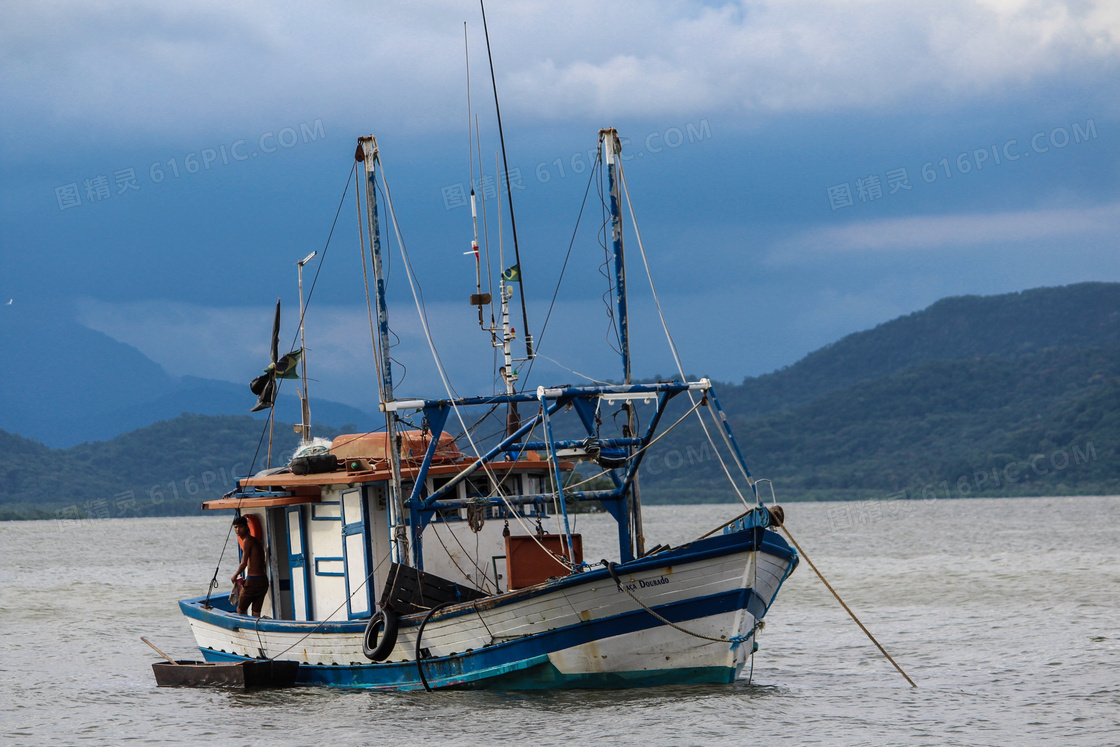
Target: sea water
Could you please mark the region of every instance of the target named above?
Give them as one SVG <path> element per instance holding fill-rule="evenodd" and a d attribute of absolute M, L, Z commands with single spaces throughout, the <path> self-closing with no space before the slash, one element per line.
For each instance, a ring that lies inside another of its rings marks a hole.
<path fill-rule="evenodd" d="M 175 658 L 199 658 L 177 600 L 203 594 L 224 549 L 218 580 L 228 582 L 236 557 L 225 516 L 0 523 L 0 744 L 458 745 L 525 744 L 535 745 L 900 744 L 913 745 L 1120 744 L 1120 497 L 786 504 L 787 524 L 803 549 L 857 615 L 919 686 L 912 689 L 851 620 L 804 561 L 785 585 L 766 619 L 753 664 L 734 685 L 667 687 L 618 691 L 381 693 L 324 688 L 249 692 L 156 688 L 150 665 L 159 657 L 139 639 L 146 636 Z M 649 544 L 686 542 L 739 513 L 742 506 L 649 506 L 644 511 Z M 606 515 L 574 516 L 593 561 L 614 532 Z"/>

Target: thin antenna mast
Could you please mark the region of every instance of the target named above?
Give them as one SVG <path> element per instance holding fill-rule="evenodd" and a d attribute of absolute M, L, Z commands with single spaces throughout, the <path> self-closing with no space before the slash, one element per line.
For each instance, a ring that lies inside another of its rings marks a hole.
<path fill-rule="evenodd" d="M 496 85 L 496 81 L 487 24 L 485 15 L 484 0 L 480 1 L 492 81 L 502 155 L 509 206 L 511 229 L 515 255 L 515 264 L 522 279 L 518 282 L 523 316 L 524 334 L 527 359 L 531 360 L 534 356 L 532 340 L 528 322 L 523 279 L 524 274 L 521 272 L 519 252 L 508 165 Z"/>
<path fill-rule="evenodd" d="M 466 79 L 468 114 L 468 149 L 470 169 L 470 180 L 471 186 L 470 197 L 473 232 L 473 239 L 470 252 L 476 261 L 476 293 L 471 296 L 470 303 L 477 306 L 480 329 L 485 329 L 484 306 L 491 302 L 491 297 L 489 293 L 483 294 L 481 286 L 481 267 L 478 234 L 478 224 L 473 165 L 474 145 L 471 129 L 472 125 L 470 86 L 469 47 L 466 22 L 464 22 L 464 35 L 466 70 Z"/>

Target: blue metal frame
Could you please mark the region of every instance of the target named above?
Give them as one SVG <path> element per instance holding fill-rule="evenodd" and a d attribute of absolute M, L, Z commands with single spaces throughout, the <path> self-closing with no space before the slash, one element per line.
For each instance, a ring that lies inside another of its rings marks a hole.
<path fill-rule="evenodd" d="M 450 409 L 448 405 L 440 404 L 424 408 L 424 416 L 431 431 L 431 439 L 426 450 L 420 469 L 407 504 L 410 513 L 411 539 L 414 565 L 419 570 L 423 570 L 422 531 L 435 515 L 430 511 L 421 513 L 422 496 L 426 494 L 426 478 L 435 454 L 438 449 L 440 440 Z"/>
<path fill-rule="evenodd" d="M 744 460 L 709 381 L 698 381 L 576 387 L 540 388 L 534 393 L 503 394 L 481 397 L 393 402 L 385 409 L 394 414 L 398 408 L 423 412 L 430 439 L 406 504 L 409 516 L 412 561 L 417 568 L 423 569 L 422 531 L 435 517 L 435 511 L 471 506 L 478 500 L 462 501 L 456 494 L 458 484 L 492 461 L 518 458 L 527 450 L 547 452 L 550 472 L 560 494 L 489 496 L 491 504 L 536 504 L 539 511 L 556 496 L 579 501 L 601 501 L 617 523 L 621 561 L 635 558 L 635 520 L 632 507 L 636 476 L 668 405 L 675 396 L 686 391 L 696 391 L 705 396 L 718 413 L 723 431 L 732 447 L 734 460 L 751 479 Z M 502 405 L 517 402 L 532 402 L 540 406 L 538 411 L 524 420 L 519 428 L 455 475 L 450 481 L 429 493 L 426 480 L 450 412 L 453 408 Z M 623 450 L 630 457 L 625 467 L 607 471 L 615 487 L 605 490 L 563 491 L 558 450 L 582 446 L 585 441 L 567 439 L 558 440 L 553 437 L 551 416 L 568 406 L 574 409 L 589 438 L 595 438 L 600 447 Z M 655 410 L 642 433 L 620 438 L 597 439 L 597 404 L 605 397 L 610 400 L 627 399 L 629 394 L 634 399 L 656 399 Z M 539 425 L 544 425 L 545 440 L 528 442 L 521 440 Z M 559 509 L 567 526 L 565 501 L 561 499 Z"/>

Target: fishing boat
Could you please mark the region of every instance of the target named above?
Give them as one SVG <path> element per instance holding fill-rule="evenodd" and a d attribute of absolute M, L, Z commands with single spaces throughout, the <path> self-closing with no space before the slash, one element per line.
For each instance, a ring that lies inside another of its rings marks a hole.
<path fill-rule="evenodd" d="M 514 357 L 510 307 L 520 272 L 520 257 L 485 294 L 479 268 L 471 304 L 504 363 L 495 393 L 463 398 L 448 391 L 434 398 L 400 398 L 394 388 L 378 199 L 382 195 L 396 224 L 375 138 L 360 137 L 355 161 L 363 219 L 362 256 L 372 277 L 371 319 L 384 424 L 376 432 L 341 435 L 317 447 L 309 439 L 288 465 L 247 476 L 225 497 L 202 504 L 208 510 L 234 509 L 264 546 L 270 583 L 261 618 L 238 613 L 225 597 L 207 595 L 179 603 L 206 662 L 298 661 L 297 683 L 385 690 L 598 688 L 733 682 L 757 648 L 757 631 L 783 583 L 798 565 L 798 554 L 777 531 L 782 509 L 764 501 L 709 379 L 632 382 L 621 205 L 625 187 L 619 133 L 606 128 L 599 133 L 597 167 L 609 183 L 606 231 L 623 382 L 525 386 L 517 368 L 536 355 L 525 318 L 525 358 Z M 745 504 L 740 515 L 683 544 L 649 544 L 643 528 L 639 473 L 670 412 L 682 412 L 675 424 L 697 418 L 719 457 L 718 463 Z M 599 505 L 616 523 L 612 549 L 585 548 L 568 512 Z M 305 399 L 302 436 L 310 435 Z M 472 251 L 480 268 L 477 226 Z M 438 355 L 432 355 L 442 378 L 448 380 Z M 406 254 L 403 271 L 415 282 Z"/>

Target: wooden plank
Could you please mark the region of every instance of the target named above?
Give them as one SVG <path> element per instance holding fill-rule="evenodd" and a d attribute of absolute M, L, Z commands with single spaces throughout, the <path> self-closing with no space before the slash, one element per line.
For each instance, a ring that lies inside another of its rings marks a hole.
<path fill-rule="evenodd" d="M 240 480 L 241 487 L 274 487 L 280 489 L 326 485 L 358 484 L 383 481 L 388 481 L 391 475 L 388 470 L 347 471 L 339 470 L 334 472 L 303 475 L 288 473 L 282 473 L 265 476 L 244 478 Z M 497 461 L 489 463 L 489 468 L 496 471 L 539 471 L 544 467 L 541 461 Z M 466 468 L 470 462 L 451 464 L 433 464 L 428 471 L 429 476 L 454 475 Z M 402 479 L 407 480 L 415 477 L 419 469 L 402 466 Z M 561 470 L 574 470 L 574 463 L 561 462 Z"/>
<path fill-rule="evenodd" d="M 202 502 L 202 510 L 240 509 L 269 507 L 312 503 L 318 503 L 321 499 L 321 491 L 317 489 L 313 490 L 302 489 L 296 495 L 286 496 L 267 496 L 248 498 L 225 498 Z"/>

